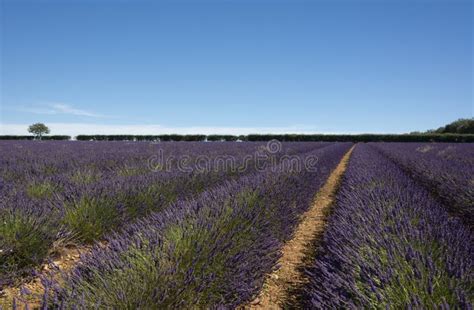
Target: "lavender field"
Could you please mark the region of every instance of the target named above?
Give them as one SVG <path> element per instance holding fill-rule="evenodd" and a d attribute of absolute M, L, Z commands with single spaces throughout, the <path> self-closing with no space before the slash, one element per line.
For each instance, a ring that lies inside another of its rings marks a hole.
<path fill-rule="evenodd" d="M 305 246 L 306 263 L 299 267 L 301 280 L 297 288 L 288 283 L 288 294 L 298 294 L 297 302 L 289 307 L 314 309 L 329 308 L 449 308 L 472 309 L 474 297 L 474 249 L 473 245 L 474 179 L 474 144 L 426 143 L 257 142 L 164 142 L 0 141 L 0 307 L 11 308 L 76 309 L 122 309 L 265 308 L 270 306 L 254 301 L 288 253 L 282 253 L 283 246 L 292 239 L 306 213 L 315 205 L 319 192 L 343 162 L 346 154 L 350 155 L 345 169 L 333 188 L 321 235 Z M 53 266 L 58 253 L 65 248 L 86 249 L 67 271 Z"/>
<path fill-rule="evenodd" d="M 337 196 L 337 202 L 325 233 L 322 248 L 313 265 L 306 270 L 311 280 L 304 294 L 310 308 L 340 307 L 345 308 L 413 308 L 472 309 L 474 276 L 474 255 L 472 227 L 463 223 L 463 219 L 446 212 L 459 202 L 450 200 L 436 187 L 423 187 L 423 183 L 411 178 L 401 167 L 378 151 L 382 149 L 405 165 L 412 164 L 414 169 L 425 164 L 425 170 L 416 170 L 422 176 L 427 175 L 441 183 L 442 178 L 464 179 L 466 174 L 448 166 L 444 156 L 446 150 L 457 156 L 451 160 L 454 168 L 464 162 L 464 170 L 471 169 L 470 180 L 472 185 L 473 168 L 471 153 L 474 147 L 451 145 L 370 144 L 358 146 L 354 152 Z M 466 215 L 473 204 L 472 188 L 465 183 L 452 181 L 449 185 L 452 191 L 462 193 L 467 199 L 456 205 Z M 445 205 L 435 198 L 432 192 L 442 194 Z M 443 171 L 436 166 L 430 171 L 429 161 L 442 165 Z M 431 148 L 432 154 L 424 155 L 427 148 Z M 464 222 L 472 223 L 472 216 Z M 432 172 L 439 173 L 437 178 Z M 456 154 L 456 150 L 465 152 Z M 418 150 L 420 154 L 411 151 Z"/>

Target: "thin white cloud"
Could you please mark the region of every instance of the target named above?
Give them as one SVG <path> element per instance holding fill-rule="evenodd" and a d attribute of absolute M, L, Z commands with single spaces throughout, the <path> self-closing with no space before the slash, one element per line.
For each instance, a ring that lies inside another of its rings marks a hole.
<path fill-rule="evenodd" d="M 88 111 L 76 108 L 69 104 L 61 103 L 49 103 L 39 106 L 23 107 L 17 110 L 23 112 L 47 115 L 55 115 L 62 114 L 88 117 L 97 118 L 106 117 L 102 115 Z"/>
<path fill-rule="evenodd" d="M 235 135 L 258 134 L 265 134 L 269 133 L 278 134 L 285 134 L 289 133 L 300 134 L 312 134 L 316 133 L 335 134 L 339 134 L 342 132 L 335 132 L 320 130 L 314 128 L 303 126 L 271 127 L 202 127 L 198 126 L 184 127 L 170 127 L 158 125 L 109 125 L 85 123 L 45 123 L 51 130 L 51 134 L 56 135 L 65 135 L 76 136 L 80 134 L 92 135 L 93 134 L 119 134 L 142 135 L 172 134 L 230 134 Z M 27 129 L 29 124 L 0 124 L 0 135 L 24 135 L 28 134 Z M 356 134 L 361 132 L 345 132 L 351 134 Z"/>

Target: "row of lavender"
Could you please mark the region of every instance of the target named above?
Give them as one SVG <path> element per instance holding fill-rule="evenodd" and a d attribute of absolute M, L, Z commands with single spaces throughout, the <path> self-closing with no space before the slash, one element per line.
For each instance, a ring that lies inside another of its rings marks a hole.
<path fill-rule="evenodd" d="M 229 143 L 215 144 L 193 143 L 91 143 L 11 141 L 0 143 L 0 226 L 0 285 L 5 285 L 16 278 L 31 274 L 31 268 L 43 262 L 54 247 L 68 242 L 81 243 L 90 243 L 128 223 L 145 216 L 152 212 L 165 209 L 176 201 L 191 198 L 210 187 L 216 186 L 224 180 L 236 179 L 273 163 L 283 156 L 300 153 L 330 145 L 326 143 L 289 143 L 281 145 L 276 149 L 261 143 Z M 226 165 L 216 158 L 235 160 Z M 187 158 L 187 166 L 180 165 L 179 159 Z M 198 169 L 197 165 L 203 165 L 204 170 Z M 167 161 L 162 162 L 158 156 Z"/>
<path fill-rule="evenodd" d="M 472 229 L 474 226 L 474 148 L 472 144 L 433 143 L 371 143 L 371 145 L 381 151 L 386 156 L 402 167 L 404 171 L 424 186 L 440 200 L 451 214 L 458 216 Z"/>
<path fill-rule="evenodd" d="M 350 142 L 328 146 L 300 156 L 299 161 L 309 154 L 319 159 L 317 171 L 305 169 L 298 171 L 289 171 L 285 169 L 272 169 L 233 181 L 226 182 L 218 188 L 204 192 L 199 198 L 191 201 L 181 201 L 165 211 L 155 213 L 129 227 L 125 231 L 110 238 L 106 248 L 97 246 L 90 255 L 83 256 L 79 265 L 72 273 L 59 282 L 44 280 L 47 288 L 44 301 L 48 307 L 86 309 L 93 307 L 138 309 L 159 308 L 196 308 L 233 307 L 253 298 L 262 286 L 264 278 L 275 266 L 281 244 L 289 238 L 301 214 L 309 207 L 317 190 L 323 185 L 329 175 L 350 147 Z"/>
<path fill-rule="evenodd" d="M 423 187 L 411 178 L 398 166 L 369 145 L 358 145 L 354 151 L 337 197 L 337 203 L 329 220 L 322 247 L 312 267 L 308 269 L 307 273 L 311 280 L 304 293 L 308 308 L 439 308 L 448 309 L 452 307 L 472 310 L 474 274 L 474 259 L 473 236 L 468 228 L 461 223 L 459 218 L 449 216 L 444 207 Z"/>

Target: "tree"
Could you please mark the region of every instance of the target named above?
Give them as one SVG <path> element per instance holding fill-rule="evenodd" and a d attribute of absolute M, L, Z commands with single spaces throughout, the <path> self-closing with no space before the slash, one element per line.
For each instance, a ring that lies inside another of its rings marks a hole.
<path fill-rule="evenodd" d="M 36 123 L 29 126 L 28 131 L 29 132 L 34 134 L 41 140 L 43 134 L 49 134 L 50 132 L 50 130 L 45 124 L 41 123 Z"/>
<path fill-rule="evenodd" d="M 436 130 L 437 133 L 447 133 L 468 134 L 474 134 L 474 118 L 470 118 L 472 119 L 459 119 L 443 127 L 441 127 Z"/>
<path fill-rule="evenodd" d="M 431 129 L 423 133 L 434 134 L 474 134 L 474 118 L 468 118 L 466 119 L 459 119 L 451 123 L 444 126 L 440 127 L 437 129 Z"/>

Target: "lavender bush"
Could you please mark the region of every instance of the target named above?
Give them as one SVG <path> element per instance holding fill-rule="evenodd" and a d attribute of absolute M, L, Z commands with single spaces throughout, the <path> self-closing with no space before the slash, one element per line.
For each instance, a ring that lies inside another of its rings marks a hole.
<path fill-rule="evenodd" d="M 474 144 L 465 143 L 461 144 L 447 143 L 371 143 L 372 146 L 381 151 L 385 155 L 401 166 L 404 171 L 423 185 L 442 202 L 449 212 L 460 217 L 472 230 L 474 225 Z"/>
<path fill-rule="evenodd" d="M 313 267 L 306 270 L 311 281 L 305 290 L 306 308 L 392 308 L 396 309 L 409 308 L 451 308 L 472 309 L 474 274 L 474 264 L 473 237 L 469 230 L 456 218 L 450 217 L 442 206 L 422 187 L 405 174 L 398 166 L 367 145 L 358 145 L 354 151 L 337 197 L 337 203 L 329 220 L 322 247 Z"/>

